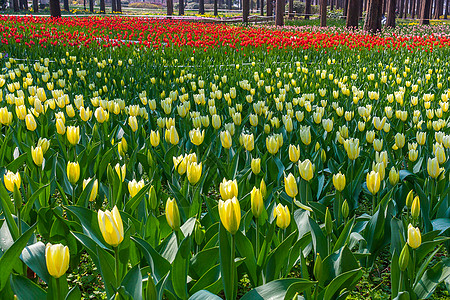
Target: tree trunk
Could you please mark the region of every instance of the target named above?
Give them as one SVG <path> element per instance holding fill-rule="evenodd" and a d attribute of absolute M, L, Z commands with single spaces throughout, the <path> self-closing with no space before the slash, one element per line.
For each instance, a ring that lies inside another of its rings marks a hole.
<path fill-rule="evenodd" d="M 348 3 L 347 12 L 347 16 L 346 27 L 349 28 L 354 29 L 358 28 L 359 18 L 359 12 L 360 0 L 349 0 Z"/>
<path fill-rule="evenodd" d="M 249 4 L 250 6 L 249 0 L 241 0 L 243 1 L 242 5 L 243 11 L 243 21 L 244 23 L 248 23 L 249 13 Z"/>
<path fill-rule="evenodd" d="M 121 0 L 115 0 L 117 1 L 116 4 L 116 8 L 118 12 L 122 12 L 121 5 Z"/>
<path fill-rule="evenodd" d="M 89 0 L 89 9 L 92 14 L 94 11 L 94 0 Z"/>
<path fill-rule="evenodd" d="M 179 13 L 180 17 L 182 15 L 184 15 L 184 0 L 179 0 Z"/>
<path fill-rule="evenodd" d="M 111 0 L 111 7 L 112 13 L 116 12 L 117 11 L 116 0 Z"/>
<path fill-rule="evenodd" d="M 445 7 L 446 6 L 445 10 L 444 19 L 447 19 L 447 17 L 449 10 L 449 3 L 450 1 L 448 0 L 446 2 L 446 3 Z"/>
<path fill-rule="evenodd" d="M 430 14 L 431 0 L 422 0 L 421 7 L 420 19 L 419 24 L 422 25 L 427 25 L 430 23 L 429 18 L 430 18 Z"/>
<path fill-rule="evenodd" d="M 260 12 L 261 16 L 264 16 L 264 0 L 260 0 Z"/>
<path fill-rule="evenodd" d="M 284 26 L 284 17 L 285 5 L 284 0 L 276 0 L 276 25 L 279 26 Z"/>
<path fill-rule="evenodd" d="M 305 5 L 305 19 L 309 19 L 311 12 L 311 0 L 306 0 Z"/>
<path fill-rule="evenodd" d="M 33 11 L 35 12 L 39 12 L 39 4 L 38 0 L 33 0 Z"/>
<path fill-rule="evenodd" d="M 288 10 L 289 19 L 293 19 L 294 15 L 293 6 L 293 0 L 287 0 L 289 1 Z"/>
<path fill-rule="evenodd" d="M 51 17 L 56 17 L 54 18 L 61 17 L 61 13 L 60 4 L 59 0 L 50 0 L 49 3 L 49 5 Z M 18 0 L 14 0 L 16 1 Z"/>
<path fill-rule="evenodd" d="M 403 14 L 404 0 L 399 0 L 399 18 L 403 18 Z"/>
<path fill-rule="evenodd" d="M 18 12 L 19 10 L 19 4 L 18 0 L 12 0 L 12 4 L 14 12 Z"/>
<path fill-rule="evenodd" d="M 214 16 L 218 16 L 218 0 L 214 0 Z"/>
<path fill-rule="evenodd" d="M 204 0 L 199 0 L 199 14 L 203 14 L 205 13 Z"/>
<path fill-rule="evenodd" d="M 442 4 L 442 0 L 436 0 L 435 3 L 434 17 L 435 19 L 439 19 L 439 17 L 442 13 L 441 14 L 441 9 L 440 9 Z"/>
<path fill-rule="evenodd" d="M 408 0 L 404 0 L 404 5 L 403 14 L 403 18 L 405 19 L 407 18 L 408 10 L 408 2 L 409 2 Z"/>
<path fill-rule="evenodd" d="M 69 5 L 69 0 L 64 0 L 64 9 L 65 11 L 69 11 L 70 10 Z"/>
<path fill-rule="evenodd" d="M 320 26 L 322 27 L 326 27 L 327 13 L 327 0 L 320 0 Z"/>
<path fill-rule="evenodd" d="M 381 31 L 381 23 L 382 9 L 381 0 L 370 0 L 369 2 L 364 29 L 366 31 L 368 31 L 374 33 Z"/>
<path fill-rule="evenodd" d="M 105 14 L 106 11 L 105 0 L 100 0 L 100 13 Z"/>
<path fill-rule="evenodd" d="M 167 15 L 169 15 L 169 16 L 173 15 L 173 0 L 167 0 L 166 5 L 167 3 Z"/>
<path fill-rule="evenodd" d="M 343 0 L 343 16 L 346 17 L 348 16 L 348 10 L 349 4 L 349 0 Z"/>
<path fill-rule="evenodd" d="M 273 9 L 272 0 L 267 0 L 267 16 L 272 16 L 273 14 Z"/>
<path fill-rule="evenodd" d="M 416 18 L 415 17 L 416 4 L 416 0 L 411 0 L 410 13 L 412 19 Z"/>
<path fill-rule="evenodd" d="M 330 11 L 333 11 L 334 9 L 334 0 L 331 0 L 330 3 Z"/>
<path fill-rule="evenodd" d="M 228 0 L 228 9 L 231 10 L 232 10 L 232 1 L 230 0 Z"/>
<path fill-rule="evenodd" d="M 395 28 L 395 16 L 396 0 L 388 0 L 387 18 L 386 23 L 386 27 L 390 27 Z"/>

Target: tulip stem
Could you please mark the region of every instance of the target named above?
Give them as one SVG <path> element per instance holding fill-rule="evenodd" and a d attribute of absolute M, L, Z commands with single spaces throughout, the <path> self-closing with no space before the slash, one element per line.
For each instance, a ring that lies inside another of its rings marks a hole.
<path fill-rule="evenodd" d="M 377 202 L 376 199 L 376 194 L 373 194 L 372 197 L 372 215 L 374 215 L 377 203 L 375 202 Z"/>
<path fill-rule="evenodd" d="M 61 289 L 60 278 L 55 278 L 56 284 L 56 295 L 57 295 L 56 299 L 58 300 L 62 300 L 61 293 Z"/>
<path fill-rule="evenodd" d="M 120 264 L 119 257 L 119 251 L 118 246 L 116 247 L 112 247 L 114 248 L 115 256 L 115 264 L 116 282 L 116 287 L 119 288 L 120 284 L 120 277 L 119 262 Z"/>
<path fill-rule="evenodd" d="M 237 278 L 235 278 L 236 273 L 235 256 L 235 236 L 233 233 L 231 236 L 231 265 L 230 263 L 231 269 L 231 280 L 233 287 L 232 291 L 232 295 L 231 300 L 237 299 L 236 298 L 236 282 Z"/>
<path fill-rule="evenodd" d="M 255 250 L 256 248 L 256 253 L 255 257 L 257 261 L 258 258 L 259 252 L 259 217 L 256 217 L 256 243 Z"/>

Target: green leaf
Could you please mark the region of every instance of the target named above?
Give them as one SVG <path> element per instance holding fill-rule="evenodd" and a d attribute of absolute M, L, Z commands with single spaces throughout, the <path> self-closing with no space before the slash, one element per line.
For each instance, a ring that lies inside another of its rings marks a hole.
<path fill-rule="evenodd" d="M 47 269 L 45 257 L 45 246 L 42 242 L 38 242 L 34 244 L 26 247 L 25 247 L 22 252 L 20 257 L 24 263 L 40 277 L 44 282 L 48 283 L 50 279 L 50 275 Z"/>
<path fill-rule="evenodd" d="M 446 281 L 450 278 L 450 259 L 448 257 L 442 261 L 438 263 L 431 268 L 426 271 L 418 283 L 414 287 L 414 291 L 419 299 L 424 299 L 430 297 L 433 293 L 436 288 L 441 282 Z"/>
<path fill-rule="evenodd" d="M 197 292 L 190 297 L 189 300 L 222 300 L 222 298 L 221 298 L 216 295 L 215 295 L 208 291 L 204 290 L 201 290 Z"/>
<path fill-rule="evenodd" d="M 102 277 L 102 281 L 103 281 L 108 298 L 111 298 L 114 294 L 114 289 L 116 286 L 116 279 L 114 269 L 114 257 L 103 249 L 97 245 L 97 253 L 99 264 L 97 267 Z"/>
<path fill-rule="evenodd" d="M 354 226 L 355 220 L 355 218 L 353 218 L 347 222 L 344 227 L 339 237 L 334 246 L 333 251 L 334 252 L 335 252 L 346 244 L 347 244 L 350 238 L 350 235 Z"/>
<path fill-rule="evenodd" d="M 191 240 L 191 236 L 188 236 L 182 241 L 180 245 L 174 261 L 172 264 L 172 270 L 171 274 L 172 284 L 175 292 L 177 296 L 183 299 L 188 299 L 187 282 L 187 278 L 189 267 L 190 256 Z"/>
<path fill-rule="evenodd" d="M 299 282 L 294 283 L 290 285 L 288 289 L 284 298 L 284 300 L 292 300 L 296 293 L 300 294 L 301 293 L 310 288 L 314 286 L 317 282 L 310 281 L 305 279 L 299 279 Z"/>
<path fill-rule="evenodd" d="M 126 292 L 135 300 L 139 300 L 142 299 L 142 278 L 141 271 L 139 265 L 137 265 L 130 269 L 122 281 L 121 285 L 125 288 Z"/>
<path fill-rule="evenodd" d="M 163 257 L 148 243 L 137 236 L 134 236 L 130 238 L 135 242 L 137 246 L 143 254 L 147 261 L 155 278 L 155 280 L 159 282 L 171 269 L 171 264 Z"/>
<path fill-rule="evenodd" d="M 269 282 L 250 291 L 243 296 L 240 300 L 276 300 L 280 299 L 280 300 L 284 299 L 286 293 L 291 285 L 305 280 L 303 279 L 287 278 L 289 279 L 281 279 Z"/>
<path fill-rule="evenodd" d="M 234 289 L 235 283 L 232 279 L 233 277 L 230 271 L 233 264 L 231 256 L 231 248 L 230 243 L 228 237 L 228 233 L 221 223 L 219 229 L 219 247 L 221 275 L 225 295 L 226 299 L 234 299 L 232 295 L 235 295 Z"/>
<path fill-rule="evenodd" d="M 221 277 L 220 266 L 221 265 L 217 264 L 203 274 L 198 280 L 192 287 L 189 292 L 194 293 L 200 290 L 205 289 L 210 286 L 219 281 L 220 281 Z"/>
<path fill-rule="evenodd" d="M 0 258 L 0 270 L 1 268 L 0 277 L 0 292 L 4 288 L 12 271 L 13 267 L 32 235 L 37 225 L 35 224 L 31 227 L 17 239 L 14 243 Z"/>
<path fill-rule="evenodd" d="M 11 210 L 15 208 L 13 206 L 8 194 L 6 194 L 7 198 L 6 198 L 2 195 L 0 195 L 1 206 L 3 211 L 4 216 L 13 240 L 17 240 L 19 237 L 19 231 L 16 223 L 14 220 Z M 0 186 L 4 186 L 1 183 Z"/>
<path fill-rule="evenodd" d="M 93 240 L 100 246 L 105 249 L 110 249 L 106 246 L 98 224 L 98 218 L 97 213 L 89 209 L 83 207 L 77 206 L 67 206 L 66 209 L 74 215 L 80 220 L 81 225 L 83 229 L 83 233 L 87 236 Z"/>
<path fill-rule="evenodd" d="M 195 279 L 199 279 L 201 277 L 211 268 L 219 263 L 219 248 L 217 245 L 216 247 L 208 248 L 204 250 L 200 251 L 193 256 L 190 262 L 190 266 L 189 271 L 190 276 Z"/>
<path fill-rule="evenodd" d="M 325 291 L 324 298 L 324 300 L 328 300 L 335 299 L 333 298 L 338 295 L 335 295 L 341 291 L 341 290 L 345 288 L 350 290 L 352 285 L 360 278 L 361 278 L 362 274 L 363 274 L 361 269 L 357 269 L 343 273 L 337 277 L 333 279 L 327 287 Z M 353 284 L 349 284 L 350 281 Z"/>
<path fill-rule="evenodd" d="M 50 183 L 47 184 L 39 187 L 39 189 L 34 192 L 28 200 L 22 209 L 22 213 L 24 216 L 28 216 L 30 213 L 36 200 L 38 199 L 42 192 L 44 192 L 46 189 L 50 184 Z"/>
<path fill-rule="evenodd" d="M 75 285 L 68 293 L 65 298 L 65 300 L 80 300 L 82 296 L 81 293 L 80 289 L 79 289 L 78 285 Z"/>
<path fill-rule="evenodd" d="M 311 218 L 310 217 L 309 222 L 311 229 L 312 240 L 315 253 L 319 253 L 321 257 L 327 257 L 328 255 L 327 251 L 328 253 L 327 247 L 328 247 L 327 243 L 326 238 L 322 230 L 316 222 Z"/>
<path fill-rule="evenodd" d="M 265 273 L 266 281 L 271 281 L 280 277 L 280 273 L 282 268 L 286 266 L 286 261 L 289 254 L 289 251 L 292 245 L 296 240 L 297 236 L 297 231 L 295 231 L 284 239 L 281 244 L 280 244 L 273 250 L 269 254 L 266 268 Z"/>
<path fill-rule="evenodd" d="M 257 274 L 257 266 L 253 246 L 249 239 L 238 230 L 235 235 L 236 243 L 236 249 L 241 257 L 245 258 L 244 263 L 248 271 L 252 286 L 256 286 L 258 281 Z"/>
<path fill-rule="evenodd" d="M 11 287 L 15 295 L 20 299 L 46 299 L 47 295 L 46 291 L 29 279 L 19 275 L 12 274 L 10 280 Z"/>
<path fill-rule="evenodd" d="M 126 205 L 125 206 L 125 211 L 131 214 L 133 213 L 139 204 L 142 200 L 145 194 L 147 193 L 151 186 L 151 183 L 149 183 L 141 189 L 134 197 L 127 201 Z"/>

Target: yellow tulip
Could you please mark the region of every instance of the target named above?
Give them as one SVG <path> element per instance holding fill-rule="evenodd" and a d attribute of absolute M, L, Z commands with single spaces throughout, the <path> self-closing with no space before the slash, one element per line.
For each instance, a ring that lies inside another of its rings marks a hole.
<path fill-rule="evenodd" d="M 379 173 L 374 171 L 369 172 L 371 173 L 367 173 L 366 182 L 368 190 L 374 195 L 379 191 L 381 182 Z"/>
<path fill-rule="evenodd" d="M 80 136 L 80 130 L 79 126 L 69 126 L 65 129 L 67 129 L 67 133 L 66 135 L 68 140 L 71 145 L 75 145 L 79 142 Z"/>
<path fill-rule="evenodd" d="M 417 219 L 419 217 L 420 211 L 420 201 L 418 196 L 417 195 L 414 199 L 413 203 L 412 201 L 411 212 L 411 216 L 414 218 L 412 219 Z"/>
<path fill-rule="evenodd" d="M 413 190 L 409 190 L 411 191 L 407 194 L 406 201 L 406 206 L 409 208 L 411 208 L 413 202 L 414 194 Z"/>
<path fill-rule="evenodd" d="M 26 126 L 29 131 L 33 131 L 37 128 L 37 124 L 33 115 L 31 114 L 27 114 L 25 118 L 26 124 Z"/>
<path fill-rule="evenodd" d="M 281 228 L 281 229 L 285 229 L 289 226 L 291 217 L 290 212 L 288 206 L 283 206 L 280 202 L 275 208 L 273 212 L 273 215 L 276 220 L 277 226 Z"/>
<path fill-rule="evenodd" d="M 309 145 L 311 142 L 311 138 L 310 127 L 308 126 L 306 126 L 301 128 L 300 133 L 301 141 L 304 143 L 302 144 Z"/>
<path fill-rule="evenodd" d="M 114 247 L 116 247 L 123 241 L 124 237 L 123 223 L 120 215 L 119 211 L 115 205 L 111 211 L 107 210 L 103 211 L 98 209 L 98 219 L 99 227 L 105 242 Z"/>
<path fill-rule="evenodd" d="M 300 174 L 303 179 L 307 181 L 309 181 L 313 178 L 314 174 L 315 167 L 308 158 L 305 161 L 301 162 L 299 162 L 299 168 Z"/>
<path fill-rule="evenodd" d="M 276 154 L 278 151 L 279 150 L 277 138 L 275 136 L 271 136 L 266 138 L 266 147 L 269 153 L 274 154 Z"/>
<path fill-rule="evenodd" d="M 177 203 L 175 199 L 173 199 L 169 198 L 166 203 L 165 211 L 166 217 L 167 222 L 172 229 L 176 231 L 179 230 L 181 223 L 179 211 Z"/>
<path fill-rule="evenodd" d="M 98 181 L 99 180 L 95 179 L 89 196 L 89 200 L 90 202 L 94 201 L 97 196 L 98 192 Z M 90 178 L 83 180 L 83 190 L 85 189 L 88 184 L 89 184 L 92 179 Z"/>
<path fill-rule="evenodd" d="M 85 122 L 87 122 L 92 116 L 92 112 L 88 106 L 88 108 L 84 108 L 82 105 L 80 108 L 80 118 Z"/>
<path fill-rule="evenodd" d="M 395 136 L 395 145 L 400 149 L 404 147 L 405 143 L 405 138 L 404 134 L 398 133 Z"/>
<path fill-rule="evenodd" d="M 5 173 L 4 176 L 4 184 L 8 191 L 13 192 L 14 192 L 14 186 L 18 187 L 16 188 L 19 189 L 20 189 L 21 181 L 21 177 L 19 173 L 20 172 L 14 173 L 10 171 L 7 171 L 6 175 Z"/>
<path fill-rule="evenodd" d="M 221 131 L 220 136 L 222 147 L 225 147 L 223 148 L 227 149 L 231 148 L 232 145 L 232 141 L 230 132 L 227 130 L 223 131 Z"/>
<path fill-rule="evenodd" d="M 187 165 L 187 177 L 189 181 L 192 185 L 194 185 L 199 181 L 202 174 L 202 165 L 201 161 L 198 165 L 196 162 L 191 162 L 191 163 Z"/>
<path fill-rule="evenodd" d="M 255 187 L 254 186 L 251 192 L 251 208 L 253 215 L 257 218 L 261 215 L 264 209 L 264 204 L 262 194 L 260 190 Z"/>
<path fill-rule="evenodd" d="M 65 274 L 68 269 L 70 257 L 69 252 L 69 248 L 60 244 L 52 245 L 48 242 L 45 249 L 45 256 L 47 269 L 49 274 L 55 278 L 59 278 Z"/>
<path fill-rule="evenodd" d="M 227 200 L 238 196 L 238 187 L 237 182 L 234 178 L 234 180 L 226 180 L 225 177 L 221 183 L 219 188 L 222 200 L 226 201 Z"/>
<path fill-rule="evenodd" d="M 159 130 L 154 131 L 152 130 L 151 129 L 150 138 L 150 142 L 153 147 L 157 147 L 159 145 L 160 141 L 160 137 Z"/>
<path fill-rule="evenodd" d="M 438 177 L 442 170 L 439 166 L 439 163 L 437 158 L 432 158 L 434 159 L 428 158 L 427 165 L 427 169 L 429 176 L 430 176 L 435 179 Z"/>
<path fill-rule="evenodd" d="M 291 172 L 288 176 L 289 177 L 284 177 L 285 189 L 286 192 L 290 197 L 295 198 L 295 197 L 298 193 L 298 189 L 296 180 L 292 174 Z"/>
<path fill-rule="evenodd" d="M 98 107 L 95 111 L 94 115 L 97 120 L 98 123 L 103 123 L 109 120 L 109 112 L 104 110 L 102 107 Z"/>
<path fill-rule="evenodd" d="M 394 186 L 398 183 L 399 179 L 399 172 L 394 168 L 396 167 L 392 167 L 389 173 L 389 182 L 390 182 L 392 186 Z"/>
<path fill-rule="evenodd" d="M 118 150 L 119 154 L 121 157 L 125 157 L 125 155 L 128 149 L 128 145 L 126 140 L 123 136 L 121 140 L 118 144 Z"/>
<path fill-rule="evenodd" d="M 2 107 L 1 109 L 0 107 L 0 122 L 1 124 L 9 126 L 12 122 L 13 117 L 11 111 L 10 113 L 6 107 Z"/>
<path fill-rule="evenodd" d="M 194 145 L 198 146 L 202 144 L 204 139 L 205 134 L 204 130 L 196 129 L 192 129 L 189 133 L 190 140 Z"/>
<path fill-rule="evenodd" d="M 224 227 L 228 231 L 233 235 L 236 233 L 239 228 L 241 217 L 241 213 L 240 206 L 239 202 L 236 197 L 231 198 L 225 201 L 219 200 L 218 208 L 220 219 Z"/>
<path fill-rule="evenodd" d="M 261 166 L 260 165 L 261 159 L 259 158 L 253 158 L 251 162 L 251 168 L 253 173 L 257 175 L 258 174 L 259 174 L 261 170 Z"/>
<path fill-rule="evenodd" d="M 333 184 L 336 190 L 341 191 L 345 188 L 346 182 L 346 178 L 344 174 L 341 174 L 341 172 L 337 173 L 339 174 L 334 174 L 333 177 Z"/>
<path fill-rule="evenodd" d="M 39 138 L 37 145 L 38 147 L 39 145 L 42 149 L 44 155 L 45 154 L 49 148 L 50 144 L 49 140 L 48 140 L 45 138 Z"/>
<path fill-rule="evenodd" d="M 122 182 L 124 182 L 126 175 L 126 165 L 124 165 L 120 166 L 118 162 L 115 166 L 115 170 L 119 178 Z"/>
<path fill-rule="evenodd" d="M 175 127 L 176 126 L 171 126 L 170 128 L 166 130 L 165 135 L 165 139 L 173 145 L 174 145 L 178 144 L 179 140 L 179 136 L 177 131 Z"/>
<path fill-rule="evenodd" d="M 66 131 L 66 129 L 65 124 L 63 119 L 59 118 L 57 118 L 56 121 L 56 125 L 57 133 L 61 135 L 64 135 Z"/>
<path fill-rule="evenodd" d="M 138 124 L 136 116 L 129 116 L 128 121 L 128 123 L 130 127 L 133 132 L 136 132 L 138 128 Z"/>
<path fill-rule="evenodd" d="M 299 145 L 295 146 L 296 145 L 290 145 L 289 148 L 289 157 L 290 161 L 295 163 L 296 162 L 299 160 L 300 156 L 300 149 Z"/>
<path fill-rule="evenodd" d="M 247 151 L 252 151 L 254 148 L 254 138 L 253 134 L 242 134 L 243 143 L 244 147 Z"/>
<path fill-rule="evenodd" d="M 421 244 L 421 235 L 420 230 L 418 227 L 416 228 L 411 224 L 409 224 L 408 227 L 408 233 L 407 242 L 410 247 L 414 249 L 418 248 Z"/>
<path fill-rule="evenodd" d="M 42 166 L 43 160 L 43 152 L 41 147 L 39 146 L 36 147 L 32 146 L 31 149 L 32 158 L 34 163 L 38 166 Z"/>
<path fill-rule="evenodd" d="M 145 185 L 144 180 L 136 181 L 134 178 L 133 180 L 128 182 L 128 188 L 130 195 L 131 198 L 135 196 L 144 186 Z"/>
<path fill-rule="evenodd" d="M 69 180 L 70 183 L 75 184 L 79 180 L 80 174 L 80 167 L 78 163 L 79 162 L 68 162 L 67 167 L 67 176 Z"/>
<path fill-rule="evenodd" d="M 344 149 L 345 149 L 350 160 L 354 160 L 358 158 L 359 156 L 360 151 L 359 144 L 359 140 L 355 138 L 356 139 L 352 138 L 344 141 Z"/>

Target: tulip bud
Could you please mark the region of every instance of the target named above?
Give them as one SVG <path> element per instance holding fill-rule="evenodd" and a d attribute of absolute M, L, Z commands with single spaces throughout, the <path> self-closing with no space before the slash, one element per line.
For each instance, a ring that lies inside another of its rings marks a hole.
<path fill-rule="evenodd" d="M 165 210 L 167 223 L 172 229 L 176 231 L 180 229 L 181 221 L 178 206 L 176 200 L 174 199 L 168 198 L 170 199 L 167 199 Z"/>
<path fill-rule="evenodd" d="M 69 126 L 65 129 L 67 129 L 67 133 L 66 135 L 68 140 L 71 145 L 75 145 L 79 142 L 80 136 L 80 128 L 77 126 Z"/>
<path fill-rule="evenodd" d="M 267 194 L 267 190 L 266 185 L 264 179 L 262 179 L 260 183 L 260 189 L 263 199 L 265 198 Z"/>
<path fill-rule="evenodd" d="M 316 280 L 320 280 L 320 279 L 322 275 L 322 271 L 323 267 L 322 264 L 322 260 L 319 253 L 317 253 L 316 259 L 313 270 L 313 273 Z"/>
<path fill-rule="evenodd" d="M 126 175 L 126 165 L 120 166 L 118 162 L 115 166 L 115 170 L 118 176 L 122 183 L 123 182 L 124 182 Z"/>
<path fill-rule="evenodd" d="M 153 185 L 150 187 L 148 201 L 148 206 L 151 210 L 155 210 L 157 208 L 158 202 L 158 201 L 155 189 Z"/>
<path fill-rule="evenodd" d="M 33 131 L 35 130 L 37 126 L 34 116 L 31 114 L 27 114 L 25 118 L 26 122 L 26 126 L 29 131 Z"/>
<path fill-rule="evenodd" d="M 314 166 L 309 159 L 304 160 L 306 161 L 300 162 L 299 163 L 299 168 L 300 174 L 303 179 L 307 181 L 309 181 L 313 178 L 315 166 Z"/>
<path fill-rule="evenodd" d="M 394 186 L 398 183 L 399 179 L 399 172 L 394 168 L 396 167 L 392 167 L 389 173 L 389 181 L 392 186 Z"/>
<path fill-rule="evenodd" d="M 67 172 L 67 176 L 71 184 L 75 184 L 77 183 L 80 176 L 80 167 L 78 163 L 79 162 L 68 162 L 66 172 Z"/>
<path fill-rule="evenodd" d="M 337 173 L 339 174 L 334 174 L 332 180 L 333 178 L 333 184 L 336 190 L 340 191 L 341 192 L 345 187 L 346 183 L 346 179 L 345 175 L 341 174 L 341 172 Z"/>
<path fill-rule="evenodd" d="M 157 147 L 159 145 L 160 141 L 160 135 L 158 130 L 156 131 L 151 130 L 150 136 L 150 140 L 151 144 L 153 147 Z"/>
<path fill-rule="evenodd" d="M 349 213 L 349 208 L 347 200 L 344 200 L 344 201 L 341 208 L 342 212 L 342 214 L 345 220 L 348 217 Z"/>
<path fill-rule="evenodd" d="M 241 217 L 241 213 L 240 206 L 239 202 L 236 197 L 234 197 L 225 201 L 219 199 L 219 203 L 218 207 L 220 219 L 224 227 L 228 231 L 233 235 L 236 233 L 239 228 Z"/>
<path fill-rule="evenodd" d="M 379 191 L 381 182 L 380 181 L 380 177 L 378 172 L 372 171 L 369 173 L 367 173 L 366 180 L 368 190 L 374 195 Z"/>
<path fill-rule="evenodd" d="M 255 218 L 259 218 L 259 217 L 262 213 L 264 209 L 264 204 L 262 194 L 260 190 L 255 187 L 254 186 L 251 192 L 251 208 L 252 212 L 255 217 Z"/>
<path fill-rule="evenodd" d="M 47 269 L 50 275 L 55 278 L 59 278 L 65 274 L 69 266 L 70 255 L 69 254 L 69 248 L 60 244 L 52 245 L 48 242 L 45 249 L 45 256 Z"/>
<path fill-rule="evenodd" d="M 252 172 L 256 175 L 260 173 L 261 169 L 260 162 L 261 162 L 260 158 L 253 158 L 251 162 L 251 166 Z"/>
<path fill-rule="evenodd" d="M 294 176 L 293 176 L 291 172 L 288 176 L 289 177 L 284 177 L 285 189 L 286 193 L 292 198 L 296 198 L 295 197 L 298 193 L 298 189 L 296 180 Z"/>
<path fill-rule="evenodd" d="M 327 206 L 325 217 L 325 228 L 328 236 L 329 235 L 332 233 L 333 227 L 333 223 L 330 211 L 329 210 Z"/>
<path fill-rule="evenodd" d="M 427 169 L 429 176 L 435 179 L 438 177 L 442 170 L 439 166 L 439 164 L 437 158 L 432 158 L 434 159 L 428 158 L 427 165 Z"/>
<path fill-rule="evenodd" d="M 96 179 L 93 183 L 89 198 L 90 203 L 91 202 L 94 201 L 98 193 L 98 180 Z M 83 190 L 85 189 L 88 184 L 89 184 L 92 179 L 90 178 L 83 180 Z"/>
<path fill-rule="evenodd" d="M 148 273 L 148 276 L 146 289 L 146 293 L 145 299 L 148 300 L 156 300 L 157 298 L 157 293 L 155 284 L 153 279 L 150 273 Z"/>
<path fill-rule="evenodd" d="M 202 173 L 202 165 L 201 161 L 198 165 L 196 162 L 192 162 L 187 165 L 187 177 L 189 181 L 192 185 L 194 185 L 200 180 Z"/>
<path fill-rule="evenodd" d="M 417 195 L 414 199 L 414 200 L 411 207 L 411 215 L 415 221 L 419 216 L 420 212 L 420 201 L 418 196 Z"/>
<path fill-rule="evenodd" d="M 205 236 L 205 229 L 198 220 L 196 222 L 194 234 L 195 241 L 197 245 L 201 245 Z"/>
<path fill-rule="evenodd" d="M 410 257 L 409 249 L 408 248 L 408 244 L 405 244 L 400 254 L 399 259 L 399 267 L 402 272 L 405 271 L 408 265 Z"/>
<path fill-rule="evenodd" d="M 38 166 L 42 166 L 43 162 L 43 152 L 41 147 L 39 146 L 36 147 L 32 146 L 31 149 L 32 158 L 34 163 Z"/>
<path fill-rule="evenodd" d="M 418 227 L 416 228 L 411 224 L 409 224 L 408 227 L 408 233 L 407 242 L 410 247 L 414 249 L 418 248 L 421 244 L 421 235 L 420 230 Z"/>
<path fill-rule="evenodd" d="M 412 189 L 408 194 L 406 198 L 406 206 L 409 208 L 411 208 L 413 202 L 414 194 Z"/>

